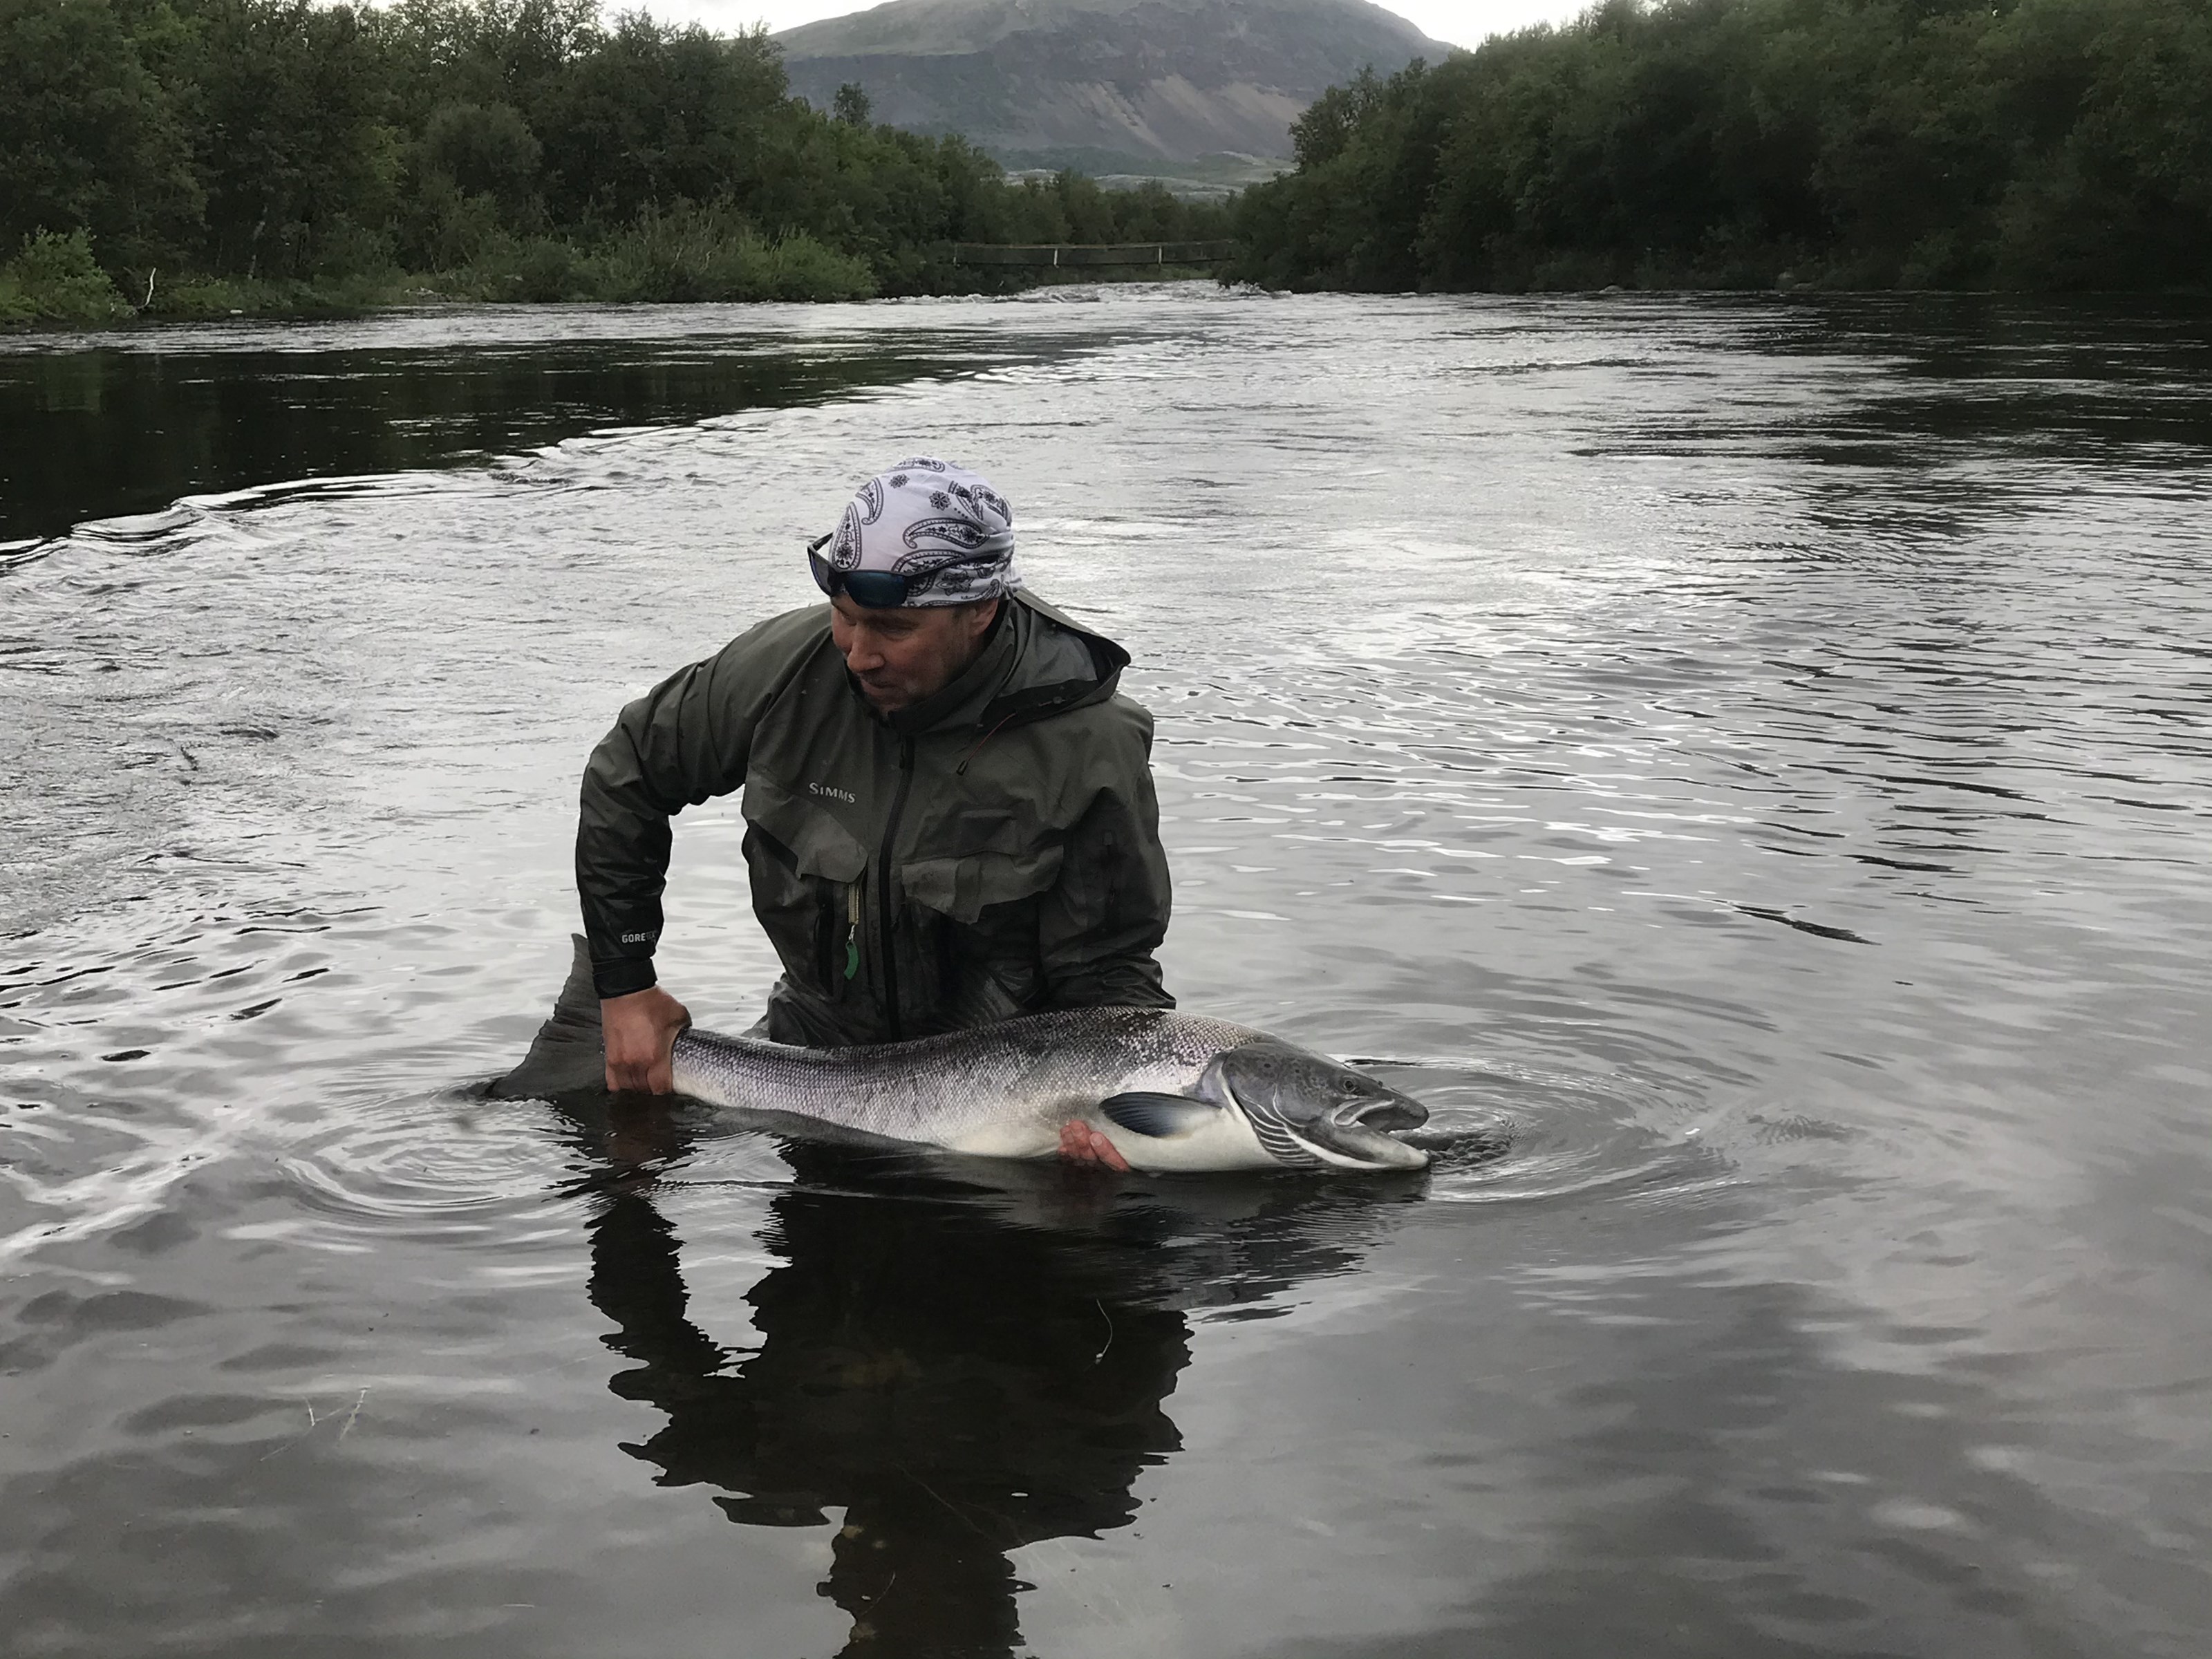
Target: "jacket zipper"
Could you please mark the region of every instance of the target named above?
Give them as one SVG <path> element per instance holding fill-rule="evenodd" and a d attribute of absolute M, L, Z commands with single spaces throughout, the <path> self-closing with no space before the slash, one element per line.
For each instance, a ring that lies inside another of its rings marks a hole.
<path fill-rule="evenodd" d="M 911 783 L 915 750 L 914 739 L 908 736 L 901 739 L 900 776 L 881 844 L 878 860 L 879 940 L 889 1040 L 898 1041 L 902 1036 L 893 923 L 891 886 L 891 859 L 895 838 Z"/>

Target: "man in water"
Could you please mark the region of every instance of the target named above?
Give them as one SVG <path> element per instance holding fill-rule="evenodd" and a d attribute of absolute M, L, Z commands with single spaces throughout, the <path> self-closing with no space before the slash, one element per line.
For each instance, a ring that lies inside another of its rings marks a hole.
<path fill-rule="evenodd" d="M 584 775 L 575 863 L 611 1089 L 672 1090 L 671 1048 L 690 1016 L 655 978 L 672 816 L 686 806 L 740 790 L 753 906 L 782 963 L 759 1030 L 774 1041 L 823 1046 L 891 1042 L 1059 1008 L 1173 1006 L 1154 957 L 1170 919 L 1170 885 L 1149 763 L 1151 716 L 1115 689 L 1128 653 L 1028 594 L 1016 569 L 1011 507 L 983 477 L 925 456 L 871 478 L 806 556 L 830 603 L 769 619 L 629 705 L 592 755 Z M 1121 1164 L 1104 1139 L 1073 1124 L 1062 1150 L 1073 1158 Z"/>

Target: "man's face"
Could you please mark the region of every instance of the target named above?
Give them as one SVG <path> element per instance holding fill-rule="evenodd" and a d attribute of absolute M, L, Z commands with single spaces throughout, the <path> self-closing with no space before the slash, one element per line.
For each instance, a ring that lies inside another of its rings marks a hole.
<path fill-rule="evenodd" d="M 878 609 L 861 606 L 842 592 L 832 600 L 831 638 L 870 703 L 878 713 L 890 714 L 924 700 L 946 686 L 975 659 L 1000 601 L 994 599 L 958 605 Z"/>

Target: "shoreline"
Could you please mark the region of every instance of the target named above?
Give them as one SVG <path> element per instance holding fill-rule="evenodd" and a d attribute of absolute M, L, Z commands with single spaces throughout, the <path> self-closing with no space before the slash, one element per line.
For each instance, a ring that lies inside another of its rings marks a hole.
<path fill-rule="evenodd" d="M 994 299 L 1048 288 L 1156 286 L 1209 281 L 1224 287 L 1258 285 L 1231 282 L 1200 267 L 1169 267 L 1132 276 L 1052 270 L 1040 279 L 1012 282 L 999 287 L 916 295 L 884 295 L 814 298 L 531 299 L 459 294 L 427 288 L 398 289 L 362 298 L 322 294 L 297 303 L 182 308 L 153 307 L 95 318 L 42 318 L 0 320 L 0 342 L 64 335 L 122 335 L 166 326 L 246 322 L 302 323 L 352 321 L 391 313 L 465 313 L 483 308 L 593 306 L 672 309 L 702 305 L 822 305 L 920 299 Z M 1832 288 L 1798 283 L 1765 287 L 1677 286 L 1384 291 L 1336 289 L 1260 289 L 1279 297 L 1333 295 L 1379 298 L 1463 297 L 1577 299 L 1901 300 L 1987 301 L 2053 305 L 2106 306 L 2118 303 L 2212 307 L 2212 287 L 2159 289 L 2034 290 L 1992 288 Z"/>
<path fill-rule="evenodd" d="M 240 321 L 320 322 L 355 320 L 388 313 L 468 311 L 480 307 L 586 305 L 676 307 L 704 304 L 812 305 L 920 299 L 992 299 L 1056 287 L 1157 286 L 1194 282 L 1256 289 L 1279 296 L 1331 295 L 1382 298 L 1474 296 L 1508 298 L 1944 299 L 2091 305 L 2129 303 L 2212 307 L 2212 285 L 2149 289 L 2021 289 L 1991 287 L 1856 287 L 1788 279 L 1766 285 L 1661 284 L 1583 287 L 1383 290 L 1351 288 L 1267 287 L 1237 276 L 1234 267 L 1164 266 L 975 267 L 1005 274 L 989 284 L 896 294 L 843 293 L 806 295 L 675 295 L 656 297 L 620 297 L 574 293 L 532 295 L 459 290 L 416 275 L 378 280 L 349 279 L 325 285 L 289 282 L 243 284 L 233 279 L 195 279 L 168 292 L 205 298 L 119 307 L 96 315 L 0 319 L 0 340 L 55 335 L 127 332 L 147 327 Z"/>
<path fill-rule="evenodd" d="M 465 311 L 486 306 L 617 305 L 679 307 L 702 304 L 839 304 L 872 300 L 994 298 L 1054 287 L 1148 285 L 1218 279 L 1216 271 L 1202 266 L 1123 267 L 977 267 L 1006 272 L 988 284 L 908 294 L 840 293 L 800 295 L 690 295 L 647 298 L 568 294 L 535 295 L 458 291 L 416 276 L 374 281 L 349 280 L 325 286 L 297 283 L 242 284 L 233 279 L 194 279 L 169 292 L 205 297 L 171 302 L 157 289 L 155 303 L 76 315 L 0 319 L 0 340 L 42 335 L 122 332 L 145 327 L 239 321 L 319 322 L 353 320 L 394 311 Z"/>

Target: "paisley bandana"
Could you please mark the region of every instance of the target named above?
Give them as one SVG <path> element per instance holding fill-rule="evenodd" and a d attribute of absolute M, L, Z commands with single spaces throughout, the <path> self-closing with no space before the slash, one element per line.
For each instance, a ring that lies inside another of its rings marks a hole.
<path fill-rule="evenodd" d="M 847 508 L 823 554 L 836 570 L 893 572 L 908 577 L 907 606 L 942 606 L 1002 596 L 1024 585 L 1013 562 L 1014 542 L 1011 505 L 982 477 L 963 467 L 930 457 L 914 457 L 866 481 Z"/>

